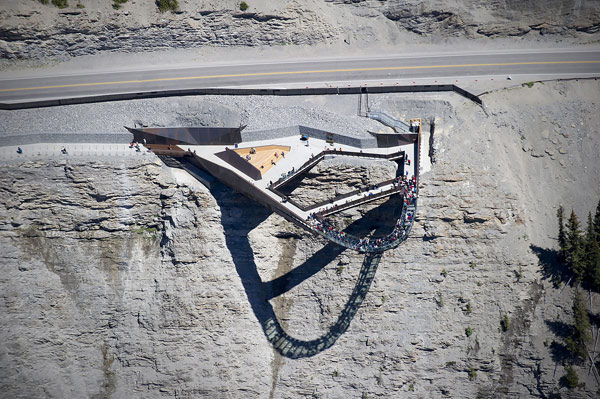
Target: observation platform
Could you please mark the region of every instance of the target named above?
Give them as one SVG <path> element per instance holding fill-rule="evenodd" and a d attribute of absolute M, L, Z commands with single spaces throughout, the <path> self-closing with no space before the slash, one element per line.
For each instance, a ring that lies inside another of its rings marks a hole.
<path fill-rule="evenodd" d="M 263 140 L 229 143 L 225 146 L 219 138 L 215 144 L 214 134 L 205 144 L 196 144 L 203 139 L 196 136 L 193 140 L 175 140 L 167 135 L 161 135 L 160 129 L 129 129 L 133 134 L 136 142 L 146 142 L 146 147 L 158 154 L 181 158 L 200 168 L 228 186 L 254 200 L 311 233 L 322 236 L 339 245 L 360 252 L 375 253 L 394 248 L 406 239 L 414 221 L 418 194 L 419 147 L 420 131 L 403 137 L 404 145 L 380 148 L 359 148 L 313 137 L 293 135 Z M 300 178 L 323 160 L 336 157 L 347 157 L 370 160 L 385 160 L 398 163 L 397 178 L 375 184 L 307 206 L 302 205 L 282 193 L 281 188 L 292 181 Z M 403 200 L 403 208 L 392 232 L 384 237 L 356 237 L 336 229 L 328 216 L 388 197 L 399 194 Z"/>

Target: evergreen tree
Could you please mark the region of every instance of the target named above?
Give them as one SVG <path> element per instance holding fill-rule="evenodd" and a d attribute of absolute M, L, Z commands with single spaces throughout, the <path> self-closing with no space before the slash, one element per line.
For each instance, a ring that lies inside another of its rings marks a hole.
<path fill-rule="evenodd" d="M 571 336 L 568 337 L 566 341 L 567 347 L 573 354 L 585 360 L 587 356 L 586 345 L 591 340 L 590 331 L 590 322 L 588 314 L 583 301 L 578 290 L 575 290 L 573 298 L 573 307 L 572 305 L 574 324 Z"/>
<path fill-rule="evenodd" d="M 600 246 L 597 241 L 590 242 L 590 246 L 586 255 L 587 257 L 588 278 L 591 286 L 594 291 L 600 292 Z"/>
<path fill-rule="evenodd" d="M 569 389 L 573 389 L 577 387 L 579 385 L 579 381 L 578 376 L 576 372 L 573 367 L 569 365 L 565 367 L 566 374 L 561 378 L 561 382 Z"/>
<path fill-rule="evenodd" d="M 598 243 L 600 246 L 600 199 L 597 205 L 596 212 L 594 218 L 594 232 Z"/>
<path fill-rule="evenodd" d="M 566 257 L 566 236 L 564 228 L 564 209 L 562 205 L 560 205 L 557 211 L 557 215 L 559 227 L 558 235 L 559 253 L 560 258 L 563 262 Z"/>
<path fill-rule="evenodd" d="M 585 275 L 585 265 L 583 257 L 582 239 L 581 235 L 580 226 L 577 216 L 572 209 L 566 228 L 567 228 L 566 234 L 565 257 L 566 264 L 569 270 L 574 274 L 577 281 L 582 281 Z"/>
<path fill-rule="evenodd" d="M 588 215 L 587 222 L 586 237 L 586 241 L 591 240 L 595 240 L 596 238 L 596 234 L 594 228 L 594 224 L 592 219 L 591 212 L 589 212 Z"/>
<path fill-rule="evenodd" d="M 586 231 L 584 247 L 585 248 L 584 257 L 586 272 L 586 280 L 595 291 L 600 292 L 600 247 L 596 233 L 594 223 L 592 219 L 591 213 L 588 213 L 587 227 Z"/>

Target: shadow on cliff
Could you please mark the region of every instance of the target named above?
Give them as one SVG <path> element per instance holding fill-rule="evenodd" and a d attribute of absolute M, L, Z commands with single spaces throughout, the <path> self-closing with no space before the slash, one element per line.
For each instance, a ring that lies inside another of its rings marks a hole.
<path fill-rule="evenodd" d="M 357 282 L 344 308 L 341 312 L 336 322 L 327 333 L 314 340 L 304 341 L 292 337 L 285 332 L 280 324 L 269 300 L 288 291 L 314 275 L 337 257 L 345 249 L 333 244 L 328 244 L 314 254 L 302 264 L 285 275 L 265 284 L 261 279 L 254 258 L 254 254 L 247 235 L 271 214 L 269 210 L 239 194 L 219 184 L 211 191 L 221 210 L 221 220 L 224 230 L 227 245 L 253 311 L 261 325 L 267 339 L 281 355 L 294 359 L 313 356 L 331 347 L 347 329 L 367 294 L 374 277 L 382 254 L 365 255 Z M 367 230 L 371 228 L 370 224 L 364 222 L 371 212 L 381 213 L 381 209 L 376 208 L 365 215 L 351 226 L 353 231 Z M 375 234 L 390 228 L 387 224 L 375 230 Z"/>
<path fill-rule="evenodd" d="M 263 283 L 263 286 L 268 300 L 276 297 L 290 290 L 315 274 L 322 269 L 344 251 L 344 248 L 335 244 L 329 243 L 310 257 L 306 261 L 289 272 L 273 280 Z M 384 236 L 390 233 L 394 228 L 396 220 L 400 217 L 402 201 L 399 197 L 390 197 L 384 204 L 367 212 L 359 219 L 350 224 L 345 230 L 348 234 L 359 236 L 364 236 L 372 232 L 374 236 Z M 393 216 L 389 215 L 393 212 Z"/>
<path fill-rule="evenodd" d="M 569 271 L 560 261 L 558 250 L 547 248 L 542 248 L 534 245 L 530 245 L 530 248 L 538 258 L 539 264 L 544 279 L 549 279 L 557 288 L 560 284 L 568 282 L 571 279 L 572 275 Z"/>

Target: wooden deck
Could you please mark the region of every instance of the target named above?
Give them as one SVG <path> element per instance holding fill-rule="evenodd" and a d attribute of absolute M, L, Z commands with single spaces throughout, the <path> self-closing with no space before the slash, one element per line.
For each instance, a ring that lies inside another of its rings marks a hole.
<path fill-rule="evenodd" d="M 273 166 L 274 166 L 272 162 L 276 163 L 283 159 L 282 152 L 286 155 L 288 154 L 291 148 L 290 146 L 270 145 L 265 146 L 260 146 L 234 149 L 235 152 L 245 159 L 248 155 L 250 158 L 249 162 L 261 172 L 262 176 Z M 251 154 L 252 147 L 256 153 Z"/>

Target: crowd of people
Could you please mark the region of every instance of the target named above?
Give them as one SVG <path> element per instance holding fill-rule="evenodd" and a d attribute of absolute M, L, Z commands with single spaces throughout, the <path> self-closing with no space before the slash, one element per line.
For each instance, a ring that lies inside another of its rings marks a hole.
<path fill-rule="evenodd" d="M 417 196 L 416 189 L 416 177 L 410 179 L 405 175 L 395 180 L 394 185 L 398 185 L 402 188 L 404 195 L 404 205 L 402 211 L 401 216 L 397 221 L 393 231 L 386 236 L 377 238 L 370 237 L 360 238 L 350 235 L 343 231 L 338 230 L 328 219 L 317 213 L 310 214 L 307 220 L 309 225 L 337 243 L 351 249 L 361 252 L 380 252 L 393 247 L 406 239 L 413 222 Z"/>

